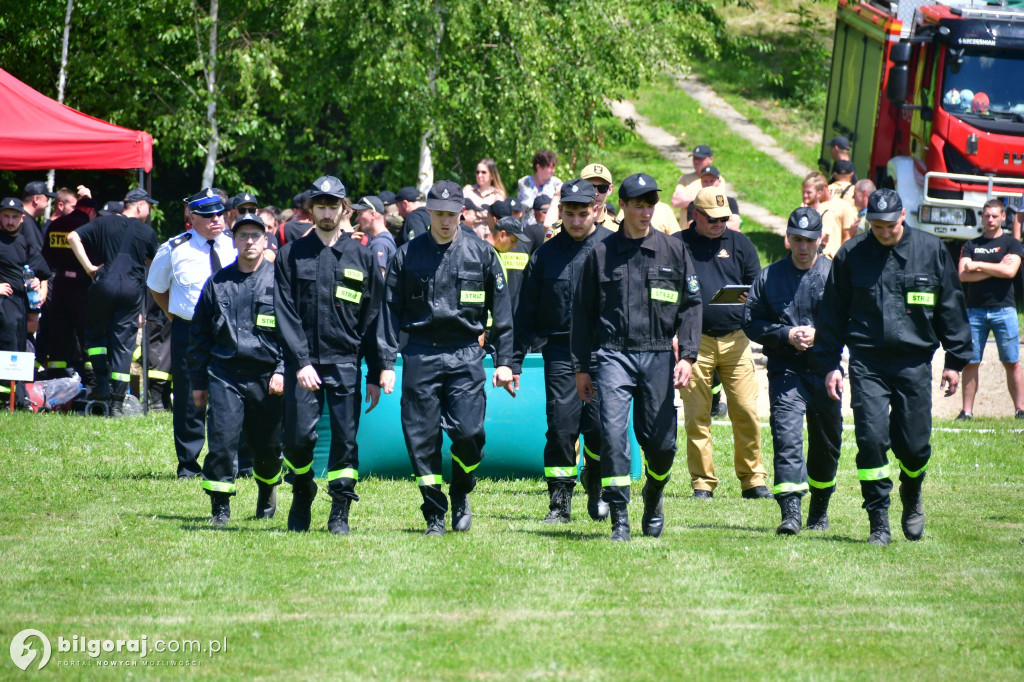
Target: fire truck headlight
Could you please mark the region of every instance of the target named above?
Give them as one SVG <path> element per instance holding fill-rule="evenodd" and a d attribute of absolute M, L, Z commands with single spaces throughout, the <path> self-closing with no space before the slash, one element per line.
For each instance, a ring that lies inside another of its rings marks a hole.
<path fill-rule="evenodd" d="M 945 225 L 966 225 L 967 215 L 966 209 L 950 207 L 938 206 L 922 205 L 919 210 L 919 216 L 920 222 L 925 223 Z"/>

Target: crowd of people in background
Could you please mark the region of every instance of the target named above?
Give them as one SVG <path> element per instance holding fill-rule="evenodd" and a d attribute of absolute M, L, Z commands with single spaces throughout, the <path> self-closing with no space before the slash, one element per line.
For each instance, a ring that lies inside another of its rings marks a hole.
<path fill-rule="evenodd" d="M 787 225 L 785 258 L 763 270 L 754 243 L 743 233 L 739 205 L 708 144 L 693 148 L 693 171 L 680 176 L 666 203 L 654 177 L 636 172 L 616 185 L 608 166 L 593 162 L 567 182 L 557 177 L 558 155 L 542 149 L 531 158 L 532 171 L 507 189 L 494 159 L 480 159 L 472 183 L 437 182 L 426 193 L 413 186 L 350 198 L 341 179 L 324 174 L 282 209 L 260 202 L 256 193 L 204 188 L 183 202 L 186 231 L 160 244 L 147 219 L 157 201 L 140 187 L 101 207 L 85 186 L 52 192 L 41 181 L 0 202 L 0 350 L 34 351 L 42 378 L 80 377 L 88 398 L 114 417 L 125 416 L 141 323 L 145 320 L 150 407 L 172 409 L 178 477 L 201 479 L 215 525 L 228 524 L 238 478 L 252 476 L 259 488 L 256 517 L 273 517 L 280 483 L 293 486 L 288 529 L 308 531 L 317 489 L 311 471 L 317 424 L 326 410 L 332 434 L 327 473 L 331 533 L 347 534 L 359 476 L 356 439 L 363 396 L 360 362 L 366 361 L 365 396 L 370 409 L 396 388 L 395 360 L 403 354 L 401 416 L 428 535 L 442 535 L 449 509 L 453 531 L 469 531 L 474 472 L 484 457 L 484 353 L 494 357 L 493 384 L 516 394 L 526 353 L 543 353 L 548 422 L 544 460 L 549 523 L 569 523 L 574 486 L 582 483 L 591 519 L 611 519 L 613 540 L 629 540 L 629 455 L 625 435 L 630 406 L 645 465 L 643 533 L 657 538 L 665 525 L 662 498 L 676 454 L 676 394 L 682 402 L 692 497 L 711 500 L 718 484 L 713 458 L 711 418 L 728 413 L 742 498 L 778 500 L 782 535 L 801 531 L 800 498 L 812 496 L 806 528 L 826 530 L 839 457 L 844 371 L 854 394 L 858 473 L 875 545 L 890 542 L 888 448 L 899 460 L 904 535 L 919 540 L 925 532 L 921 488 L 930 453 L 931 355 L 941 345 L 946 351 L 943 380 L 953 392 L 964 370 L 964 419 L 971 419 L 980 359 L 990 330 L 994 332 L 1017 418 L 1024 419 L 1024 393 L 1012 283 L 1020 268 L 1019 220 L 1004 234 L 1005 206 L 995 199 L 984 206 L 984 234 L 966 245 L 957 264 L 938 240 L 907 227 L 899 195 L 856 177 L 847 139 L 835 138 L 831 174 L 807 174 Z M 763 347 L 768 367 L 775 482 L 770 486 L 764 465 L 751 340 Z M 452 438 L 453 473 L 448 497 L 441 491 L 441 430 Z M 806 414 L 809 445 L 804 455 L 802 425 Z M 839 365 L 843 347 L 849 351 L 849 368 Z M 27 402 L 19 382 L 14 402 Z"/>

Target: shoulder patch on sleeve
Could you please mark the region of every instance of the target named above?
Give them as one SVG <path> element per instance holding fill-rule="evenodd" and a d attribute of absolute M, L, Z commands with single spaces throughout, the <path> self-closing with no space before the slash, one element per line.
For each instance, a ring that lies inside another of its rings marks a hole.
<path fill-rule="evenodd" d="M 175 237 L 168 241 L 172 250 L 185 243 L 191 239 L 193 233 L 187 232 Z"/>
<path fill-rule="evenodd" d="M 697 277 L 694 273 L 686 276 L 686 282 L 687 288 L 690 293 L 697 293 L 699 290 L 699 282 Z"/>

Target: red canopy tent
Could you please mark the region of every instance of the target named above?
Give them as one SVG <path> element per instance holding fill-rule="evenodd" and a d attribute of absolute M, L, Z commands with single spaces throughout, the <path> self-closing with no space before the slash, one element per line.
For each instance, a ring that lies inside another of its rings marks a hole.
<path fill-rule="evenodd" d="M 150 172 L 153 166 L 152 154 L 153 138 L 146 132 L 127 129 L 95 118 L 59 103 L 29 87 L 0 68 L 0 168 L 8 170 L 45 170 L 49 169 L 84 170 L 129 169 Z"/>

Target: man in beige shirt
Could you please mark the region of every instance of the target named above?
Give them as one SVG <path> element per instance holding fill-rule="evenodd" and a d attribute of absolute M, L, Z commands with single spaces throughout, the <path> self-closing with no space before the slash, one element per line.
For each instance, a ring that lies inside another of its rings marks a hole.
<path fill-rule="evenodd" d="M 674 192 L 671 199 L 671 206 L 679 210 L 679 220 L 685 222 L 686 216 L 686 210 L 702 187 L 701 176 L 704 169 L 714 163 L 713 150 L 707 145 L 696 145 L 692 153 L 693 172 L 685 174 L 679 178 Z"/>

